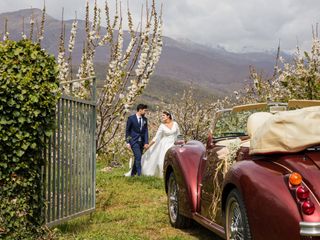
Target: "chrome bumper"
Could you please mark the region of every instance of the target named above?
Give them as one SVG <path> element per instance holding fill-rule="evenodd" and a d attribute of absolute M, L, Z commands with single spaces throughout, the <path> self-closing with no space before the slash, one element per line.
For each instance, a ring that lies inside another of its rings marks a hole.
<path fill-rule="evenodd" d="M 303 236 L 320 236 L 320 222 L 301 222 L 299 223 L 300 227 L 300 235 Z"/>

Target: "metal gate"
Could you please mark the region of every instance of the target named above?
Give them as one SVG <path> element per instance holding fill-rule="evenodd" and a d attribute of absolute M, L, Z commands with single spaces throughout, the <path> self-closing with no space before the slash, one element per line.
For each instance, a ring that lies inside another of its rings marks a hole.
<path fill-rule="evenodd" d="M 45 152 L 46 166 L 43 173 L 45 187 L 44 191 L 46 202 L 45 217 L 47 226 L 51 226 L 59 224 L 74 217 L 94 211 L 95 207 L 95 185 L 96 151 L 95 140 L 96 118 L 96 83 L 95 78 L 82 79 L 74 80 L 62 83 L 69 88 L 72 93 L 72 85 L 81 81 L 88 81 L 91 87 L 91 95 L 90 100 L 85 100 L 74 97 L 71 95 L 63 95 L 57 105 L 56 116 L 56 128 L 54 133 L 48 140 L 48 147 Z"/>

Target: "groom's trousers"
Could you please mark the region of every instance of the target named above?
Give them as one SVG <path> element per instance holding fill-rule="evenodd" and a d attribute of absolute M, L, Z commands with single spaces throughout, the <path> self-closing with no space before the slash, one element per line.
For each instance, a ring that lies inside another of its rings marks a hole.
<path fill-rule="evenodd" d="M 138 142 L 134 144 L 131 147 L 132 150 L 134 155 L 134 162 L 131 173 L 131 176 L 134 176 L 136 173 L 139 177 L 141 174 L 141 159 L 143 150 L 143 146 L 142 142 Z"/>

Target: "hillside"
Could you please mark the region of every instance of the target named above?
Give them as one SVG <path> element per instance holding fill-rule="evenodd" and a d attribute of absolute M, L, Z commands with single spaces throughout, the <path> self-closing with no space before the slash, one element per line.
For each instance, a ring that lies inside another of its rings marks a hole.
<path fill-rule="evenodd" d="M 244 80 L 248 78 L 250 64 L 258 69 L 262 69 L 266 73 L 271 73 L 272 71 L 275 59 L 275 53 L 266 52 L 258 53 L 234 53 L 228 52 L 222 49 L 215 49 L 204 46 L 188 41 L 178 41 L 168 37 L 164 37 L 164 42 L 163 51 L 155 73 L 145 94 L 155 98 L 167 97 L 183 91 L 192 82 L 196 88 L 200 91 L 199 96 L 214 95 L 226 95 L 243 86 Z M 8 18 L 8 28 L 11 39 L 20 39 L 22 28 L 22 18 L 25 17 L 25 31 L 28 36 L 30 15 L 33 13 L 39 25 L 42 12 L 38 9 L 27 9 L 14 12 L 0 14 L 0 26 L 4 26 L 4 19 Z M 45 36 L 43 43 L 43 47 L 53 54 L 57 54 L 58 45 L 58 41 L 61 29 L 61 21 L 47 15 L 46 19 Z M 85 33 L 84 28 L 84 21 L 80 20 L 78 24 L 79 28 L 73 58 L 73 64 L 78 65 L 81 58 L 84 37 Z M 103 79 L 105 74 L 105 68 L 108 57 L 108 49 L 98 49 L 95 60 L 98 65 L 97 75 L 99 79 Z M 69 39 L 69 35 L 72 23 L 72 20 L 65 21 L 66 31 L 66 39 Z M 129 33 L 124 33 L 124 45 L 128 44 L 129 40 Z"/>

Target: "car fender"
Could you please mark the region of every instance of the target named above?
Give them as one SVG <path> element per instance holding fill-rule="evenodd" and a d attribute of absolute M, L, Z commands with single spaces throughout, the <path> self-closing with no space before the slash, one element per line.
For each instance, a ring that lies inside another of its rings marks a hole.
<path fill-rule="evenodd" d="M 169 149 L 166 154 L 164 164 L 164 171 L 166 191 L 167 193 L 167 181 L 172 171 L 174 172 L 178 186 L 179 196 L 179 209 L 181 213 L 186 216 L 191 217 L 192 212 L 195 212 L 197 208 L 197 179 L 199 164 L 205 152 L 205 147 L 201 142 L 197 141 L 191 141 L 186 144 L 178 146 L 177 145 Z"/>
<path fill-rule="evenodd" d="M 227 174 L 224 183 L 222 199 L 222 211 L 224 212 L 226 198 L 232 186 L 238 189 L 242 197 L 245 204 L 252 235 L 254 239 L 268 239 L 268 236 L 277 236 L 277 239 L 300 239 L 299 226 L 299 222 L 301 218 L 297 205 L 289 190 L 287 181 L 284 176 L 288 171 L 280 166 L 275 164 L 271 161 L 250 161 L 244 160 L 234 164 Z"/>

